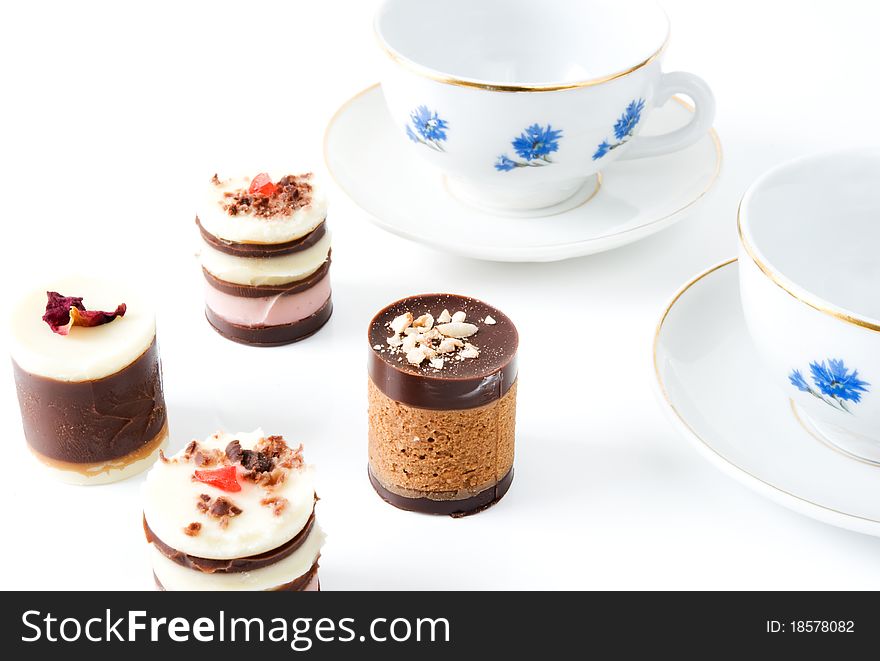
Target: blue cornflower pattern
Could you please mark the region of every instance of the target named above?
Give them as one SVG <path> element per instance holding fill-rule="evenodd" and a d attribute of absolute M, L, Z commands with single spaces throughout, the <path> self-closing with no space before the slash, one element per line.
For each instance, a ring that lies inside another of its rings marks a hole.
<path fill-rule="evenodd" d="M 633 135 L 635 130 L 641 119 L 642 113 L 645 107 L 645 103 L 644 99 L 630 101 L 623 113 L 614 124 L 613 130 L 616 142 L 610 144 L 607 139 L 601 142 L 592 156 L 593 160 L 598 160 L 614 149 L 618 148 L 630 140 Z"/>
<path fill-rule="evenodd" d="M 800 391 L 806 392 L 834 407 L 845 412 L 851 412 L 847 402 L 857 403 L 861 401 L 863 393 L 869 392 L 868 388 L 871 384 L 859 378 L 857 369 L 850 371 L 842 359 L 831 359 L 820 361 L 814 361 L 810 363 L 810 372 L 813 385 L 809 385 L 799 370 L 793 370 L 789 376 L 790 383 Z"/>
<path fill-rule="evenodd" d="M 519 136 L 512 140 L 511 144 L 518 159 L 514 159 L 505 154 L 499 155 L 494 168 L 499 171 L 505 172 L 522 167 L 536 167 L 551 164 L 550 154 L 559 150 L 559 142 L 563 133 L 561 129 L 555 129 L 549 124 L 545 127 L 535 123 L 526 128 Z"/>
<path fill-rule="evenodd" d="M 441 143 L 447 140 L 448 122 L 440 117 L 437 112 L 433 112 L 424 105 L 420 105 L 410 113 L 410 122 L 406 127 L 406 135 L 414 142 L 423 144 L 437 151 L 445 151 Z"/>

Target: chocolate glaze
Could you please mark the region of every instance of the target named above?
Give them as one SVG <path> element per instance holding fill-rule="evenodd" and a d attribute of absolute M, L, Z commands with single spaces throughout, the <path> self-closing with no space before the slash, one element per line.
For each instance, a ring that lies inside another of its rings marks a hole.
<path fill-rule="evenodd" d="M 268 258 L 281 256 L 303 251 L 313 246 L 321 240 L 326 233 L 326 224 L 325 219 L 313 230 L 303 237 L 282 243 L 272 244 L 234 242 L 216 236 L 210 233 L 202 226 L 198 217 L 196 217 L 196 223 L 203 239 L 208 245 L 219 251 L 236 257 L 253 258 Z"/>
<path fill-rule="evenodd" d="M 501 398 L 510 388 L 517 376 L 517 363 L 518 333 L 512 321 L 497 309 L 477 299 L 451 294 L 425 294 L 407 298 L 392 304 L 380 311 L 371 321 L 368 331 L 369 351 L 368 372 L 375 386 L 391 399 L 415 407 L 439 410 L 451 410 L 480 407 Z M 392 334 L 386 325 L 395 317 L 408 311 L 417 317 L 425 313 L 433 314 L 435 321 L 444 308 L 452 314 L 460 310 L 467 314 L 466 321 L 477 325 L 480 331 L 466 339 L 480 348 L 479 358 L 451 362 L 439 372 L 430 368 L 426 362 L 419 366 L 410 365 L 402 354 L 392 355 L 387 350 L 386 339 Z M 491 326 L 480 322 L 488 315 L 498 322 Z M 386 350 L 381 353 L 372 347 L 378 345 Z"/>
<path fill-rule="evenodd" d="M 35 451 L 48 458 L 78 464 L 98 463 L 125 457 L 153 441 L 166 423 L 166 411 L 156 337 L 144 353 L 129 365 L 118 372 L 96 380 L 70 382 L 57 380 L 26 372 L 13 360 L 13 366 L 26 440 Z"/>
<path fill-rule="evenodd" d="M 315 521 L 314 508 L 304 528 L 289 541 L 279 547 L 260 554 L 241 558 L 227 559 L 210 559 L 189 555 L 166 544 L 153 533 L 144 516 L 143 523 L 144 530 L 148 543 L 153 543 L 159 551 L 169 559 L 182 566 L 205 573 L 237 573 L 255 570 L 275 563 L 289 556 L 302 546 L 312 529 Z"/>
<path fill-rule="evenodd" d="M 490 507 L 500 500 L 510 488 L 513 478 L 513 468 L 495 485 L 471 497 L 457 500 L 434 500 L 426 497 L 418 498 L 403 497 L 388 490 L 378 481 L 368 466 L 368 473 L 371 484 L 380 497 L 388 503 L 400 509 L 428 514 L 447 515 L 457 518 L 477 513 Z"/>
<path fill-rule="evenodd" d="M 255 298 L 290 295 L 298 293 L 310 288 L 319 282 L 329 272 L 330 262 L 329 256 L 318 270 L 303 279 L 279 285 L 244 285 L 233 283 L 217 278 L 203 267 L 203 274 L 208 283 L 217 290 L 230 295 L 247 298 Z"/>
<path fill-rule="evenodd" d="M 278 346 L 288 344 L 302 340 L 312 335 L 322 328 L 331 317 L 333 308 L 332 299 L 328 299 L 326 303 L 314 314 L 300 321 L 290 324 L 271 326 L 246 326 L 229 323 L 218 316 L 208 307 L 205 308 L 207 318 L 212 327 L 222 336 L 236 342 L 252 346 Z"/>
<path fill-rule="evenodd" d="M 319 563 L 317 559 L 308 572 L 288 583 L 275 587 L 270 591 L 303 591 L 310 582 L 317 574 L 319 567 Z M 165 591 L 165 588 L 159 580 L 155 573 L 153 573 L 154 580 L 158 590 Z M 317 591 L 320 591 L 320 582 L 318 582 Z"/>

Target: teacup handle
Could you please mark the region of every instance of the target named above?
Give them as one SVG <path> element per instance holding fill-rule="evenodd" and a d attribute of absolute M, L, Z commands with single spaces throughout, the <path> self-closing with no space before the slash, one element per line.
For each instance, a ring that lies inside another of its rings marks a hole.
<path fill-rule="evenodd" d="M 688 124 L 667 134 L 656 136 L 636 136 L 628 150 L 621 155 L 621 159 L 630 159 L 657 156 L 683 149 L 695 143 L 711 128 L 715 114 L 715 103 L 714 96 L 709 87 L 699 76 L 685 72 L 671 72 L 663 75 L 653 100 L 653 106 L 658 107 L 664 105 L 674 94 L 681 93 L 691 98 L 695 108 L 693 116 Z"/>

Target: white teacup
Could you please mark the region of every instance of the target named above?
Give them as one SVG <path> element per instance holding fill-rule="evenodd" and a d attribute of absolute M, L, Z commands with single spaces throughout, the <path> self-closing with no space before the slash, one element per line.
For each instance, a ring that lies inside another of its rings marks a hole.
<path fill-rule="evenodd" d="M 774 379 L 792 399 L 796 415 L 816 436 L 852 456 L 880 464 L 880 185 L 880 149 L 859 149 L 812 156 L 789 162 L 766 173 L 753 184 L 743 198 L 739 211 L 741 296 L 747 325 L 755 344 Z"/>
<path fill-rule="evenodd" d="M 576 206 L 595 192 L 596 173 L 618 158 L 655 156 L 688 147 L 710 129 L 714 116 L 714 99 L 706 83 L 690 73 L 662 73 L 661 62 L 670 29 L 664 10 L 651 0 L 386 0 L 376 16 L 375 30 L 388 57 L 381 84 L 390 113 L 413 150 L 444 172 L 453 193 L 464 200 L 489 211 L 519 214 L 537 209 L 535 216 Z M 663 104 L 676 92 L 689 96 L 697 107 L 689 124 L 664 136 L 638 136 L 650 110 Z"/>

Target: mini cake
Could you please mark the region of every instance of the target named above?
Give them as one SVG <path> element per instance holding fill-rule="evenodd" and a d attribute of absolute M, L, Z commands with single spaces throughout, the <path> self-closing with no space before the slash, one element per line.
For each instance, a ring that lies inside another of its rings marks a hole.
<path fill-rule="evenodd" d="M 201 263 L 205 280 L 206 316 L 211 325 L 222 335 L 237 342 L 259 346 L 276 346 L 298 341 L 316 332 L 329 320 L 332 310 L 329 270 L 330 262 L 330 235 L 326 227 L 326 200 L 311 174 L 283 176 L 274 184 L 267 174 L 262 173 L 251 179 L 221 179 L 214 174 L 196 219 L 202 238 Z"/>
<path fill-rule="evenodd" d="M 37 290 L 21 299 L 12 309 L 10 340 L 14 377 L 19 399 L 25 438 L 32 452 L 62 480 L 81 484 L 98 484 L 124 479 L 151 466 L 168 436 L 166 414 L 153 310 L 133 292 L 112 282 L 83 278 L 71 278 L 52 284 L 57 291 Z"/>
<path fill-rule="evenodd" d="M 325 536 L 315 520 L 315 494 L 312 467 L 303 464 L 302 445 L 293 450 L 280 436 L 264 436 L 261 429 L 251 433 L 215 433 L 203 442 L 194 441 L 171 458 L 161 457 L 147 475 L 143 488 L 143 525 L 151 550 L 152 567 L 158 588 L 169 591 L 207 590 L 319 591 L 318 561 Z"/>
<path fill-rule="evenodd" d="M 464 515 L 485 509 L 503 497 L 512 482 L 516 409 L 518 332 L 509 318 L 495 308 L 473 298 L 444 294 L 430 294 L 406 298 L 380 311 L 369 325 L 368 399 L 369 403 L 369 479 L 381 498 L 398 508 L 436 514 Z"/>

